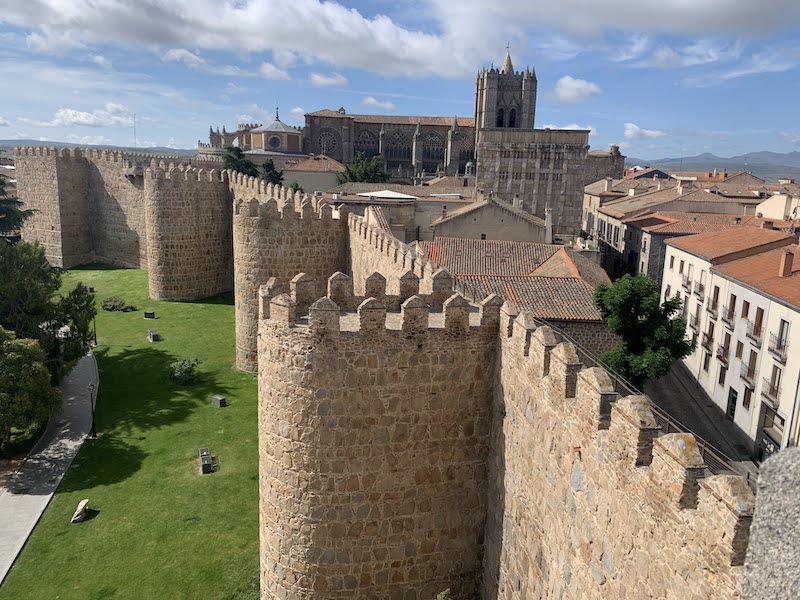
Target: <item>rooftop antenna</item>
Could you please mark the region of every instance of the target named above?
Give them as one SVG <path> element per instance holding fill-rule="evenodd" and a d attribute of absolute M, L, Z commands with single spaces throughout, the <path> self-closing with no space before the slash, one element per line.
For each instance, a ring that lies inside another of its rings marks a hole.
<path fill-rule="evenodd" d="M 275 116 L 276 120 L 280 121 L 279 116 L 279 112 L 277 100 L 276 101 L 276 107 Z"/>

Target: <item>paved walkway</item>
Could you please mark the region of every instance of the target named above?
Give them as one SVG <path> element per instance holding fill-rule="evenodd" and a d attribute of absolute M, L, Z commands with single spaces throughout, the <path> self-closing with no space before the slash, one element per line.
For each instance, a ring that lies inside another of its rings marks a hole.
<path fill-rule="evenodd" d="M 665 376 L 646 385 L 645 391 L 654 403 L 693 432 L 701 437 L 735 462 L 739 463 L 739 467 L 752 473 L 757 470 L 748 451 L 749 441 L 747 437 L 724 413 L 695 382 L 687 370 L 677 360 L 673 365 L 671 372 Z"/>
<path fill-rule="evenodd" d="M 91 383 L 97 384 L 97 373 L 94 355 L 88 354 L 61 383 L 64 399 L 63 411 L 57 416 L 52 418 L 45 433 L 0 494 L 0 585 L 20 552 L 89 432 L 91 424 L 90 393 L 87 386 Z"/>

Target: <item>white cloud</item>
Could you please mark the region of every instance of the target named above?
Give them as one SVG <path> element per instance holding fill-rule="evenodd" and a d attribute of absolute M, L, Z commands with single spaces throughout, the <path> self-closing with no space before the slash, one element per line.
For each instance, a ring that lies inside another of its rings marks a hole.
<path fill-rule="evenodd" d="M 782 141 L 786 143 L 792 144 L 796 144 L 800 143 L 800 133 L 791 132 L 787 131 L 779 131 L 778 134 Z"/>
<path fill-rule="evenodd" d="M 132 114 L 123 106 L 117 103 L 108 102 L 103 109 L 98 109 L 91 112 L 82 111 L 69 108 L 62 108 L 57 110 L 52 120 L 48 121 L 40 121 L 24 118 L 19 119 L 24 122 L 43 127 L 71 127 L 75 126 L 96 127 L 109 127 L 114 126 L 131 127 L 133 123 Z"/>
<path fill-rule="evenodd" d="M 203 58 L 183 48 L 175 48 L 169 50 L 162 56 L 162 60 L 166 62 L 181 62 L 191 69 L 202 71 L 213 75 L 234 76 L 250 77 L 254 75 L 236 66 L 230 65 L 214 65 L 209 63 Z"/>
<path fill-rule="evenodd" d="M 71 134 L 66 137 L 70 142 L 82 145 L 106 145 L 111 143 L 111 140 L 102 135 L 89 136 L 82 136 Z"/>
<path fill-rule="evenodd" d="M 643 129 L 633 123 L 625 123 L 623 134 L 626 139 L 645 139 L 662 137 L 666 136 L 666 132 L 659 130 Z"/>
<path fill-rule="evenodd" d="M 249 92 L 248 88 L 243 87 L 235 84 L 231 82 L 229 82 L 224 89 L 224 93 L 233 95 L 234 94 L 243 94 Z"/>
<path fill-rule="evenodd" d="M 92 54 L 94 55 L 89 56 L 93 63 L 94 63 L 105 68 L 111 68 L 112 64 L 110 60 L 105 57 L 105 56 L 97 54 Z"/>
<path fill-rule="evenodd" d="M 345 77 L 338 73 L 327 75 L 320 74 L 315 72 L 310 75 L 309 80 L 312 85 L 319 87 L 342 86 L 346 85 L 348 81 Z"/>
<path fill-rule="evenodd" d="M 582 102 L 598 95 L 602 94 L 602 90 L 595 83 L 569 76 L 564 76 L 557 81 L 553 93 L 556 100 L 561 103 L 568 103 L 570 104 Z"/>
<path fill-rule="evenodd" d="M 383 110 L 395 110 L 395 105 L 390 101 L 380 101 L 372 96 L 367 96 L 362 100 L 361 104 L 365 106 L 382 109 Z"/>
<path fill-rule="evenodd" d="M 10 126 L 10 122 L 4 118 L 2 117 L 0 117 L 0 127 L 8 127 Z"/>
<path fill-rule="evenodd" d="M 742 40 L 731 41 L 708 39 L 698 39 L 682 47 L 676 47 L 661 45 L 655 49 L 649 59 L 645 61 L 642 66 L 654 66 L 664 69 L 680 68 L 736 60 L 740 58 L 744 45 Z"/>
<path fill-rule="evenodd" d="M 303 108 L 298 106 L 299 107 L 293 107 L 289 112 L 289 117 L 287 122 L 291 124 L 300 125 L 305 123 L 305 115 L 307 111 Z"/>
<path fill-rule="evenodd" d="M 259 74 L 266 79 L 275 80 L 288 80 L 289 76 L 287 72 L 268 62 L 262 62 L 259 68 Z"/>
<path fill-rule="evenodd" d="M 434 0 L 426 6 L 425 19 L 408 18 L 404 23 L 383 14 L 363 13 L 339 0 L 178 0 L 138 3 L 127 0 L 29 0 L 25 2 L 6 2 L 0 17 L 1 21 L 27 29 L 27 44 L 35 50 L 52 53 L 109 43 L 137 49 L 192 48 L 198 51 L 229 51 L 241 56 L 270 54 L 278 69 L 289 69 L 297 62 L 366 69 L 388 75 L 463 77 L 489 58 L 503 59 L 497 49 L 510 40 L 515 48 L 530 46 L 525 30 L 545 31 L 554 38 L 539 44 L 543 51 L 549 46 L 557 59 L 574 56 L 606 31 L 622 40 L 626 34 L 642 36 L 660 34 L 703 35 L 712 30 L 719 36 L 734 34 L 754 36 L 782 31 L 800 20 L 800 3 L 795 0 L 771 0 L 767 10 L 758 2 L 742 0 L 717 0 L 701 2 L 682 0 L 560 0 L 557 10 L 542 0 L 460 0 L 456 9 L 452 0 Z M 628 51 L 634 55 L 641 51 L 634 40 Z M 443 69 L 440 57 L 447 57 L 447 67 Z"/>
<path fill-rule="evenodd" d="M 583 126 L 576 123 L 569 123 L 571 124 L 560 126 L 551 124 L 547 124 L 542 127 L 548 129 L 575 130 L 590 130 L 589 136 L 592 137 L 596 136 L 598 133 L 597 129 L 594 126 L 590 125 Z"/>

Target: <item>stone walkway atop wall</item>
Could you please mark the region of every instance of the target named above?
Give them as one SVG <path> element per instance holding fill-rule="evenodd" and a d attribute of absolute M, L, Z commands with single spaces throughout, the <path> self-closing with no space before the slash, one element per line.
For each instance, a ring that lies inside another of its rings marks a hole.
<path fill-rule="evenodd" d="M 0 586 L 37 523 L 90 430 L 91 424 L 90 392 L 87 387 L 91 382 L 97 386 L 97 370 L 94 356 L 90 354 L 81 360 L 61 384 L 64 400 L 62 412 L 51 420 L 45 433 L 4 488 L 0 490 Z"/>

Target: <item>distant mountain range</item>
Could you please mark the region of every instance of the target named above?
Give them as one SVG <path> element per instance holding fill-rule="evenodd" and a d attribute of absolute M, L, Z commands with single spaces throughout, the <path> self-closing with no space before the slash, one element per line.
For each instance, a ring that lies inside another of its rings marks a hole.
<path fill-rule="evenodd" d="M 48 141 L 15 139 L 13 140 L 0 140 L 0 156 L 5 157 L 10 157 L 15 146 L 40 146 L 62 148 L 85 147 L 99 149 L 106 149 L 120 151 L 153 154 L 162 154 L 184 156 L 193 156 L 197 153 L 197 149 L 180 149 L 164 147 L 154 147 L 138 148 L 103 145 L 98 146 L 82 144 Z"/>
<path fill-rule="evenodd" d="M 626 157 L 626 166 L 630 167 L 635 165 L 656 167 L 672 171 L 725 171 L 747 171 L 770 182 L 775 182 L 778 178 L 785 177 L 795 178 L 800 182 L 800 152 L 779 153 L 767 151 L 760 151 L 727 158 L 707 153 L 689 157 L 675 158 L 644 159 L 632 157 Z"/>

